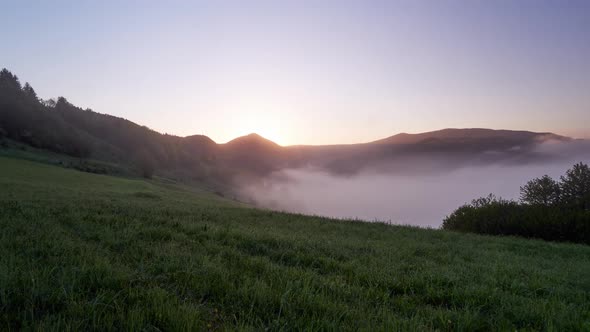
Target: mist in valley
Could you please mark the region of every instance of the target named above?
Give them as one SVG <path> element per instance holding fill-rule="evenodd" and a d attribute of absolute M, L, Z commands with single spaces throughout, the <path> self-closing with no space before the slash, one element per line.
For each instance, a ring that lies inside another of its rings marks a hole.
<path fill-rule="evenodd" d="M 309 167 L 285 170 L 277 172 L 261 181 L 242 188 L 242 194 L 252 200 L 261 207 L 284 211 L 349 219 L 356 219 L 414 225 L 424 227 L 439 227 L 443 219 L 461 205 L 474 199 L 492 193 L 507 199 L 518 199 L 520 186 L 532 179 L 547 174 L 558 180 L 574 163 L 582 161 L 586 163 L 590 162 L 590 143 L 586 141 L 576 141 L 567 143 L 547 143 L 537 147 L 537 152 L 546 158 L 515 162 L 510 161 L 494 162 L 486 165 L 465 163 L 453 168 L 436 166 L 448 163 L 448 160 L 422 158 L 414 161 L 416 171 L 412 172 L 410 167 L 405 167 L 405 172 L 378 171 L 388 167 L 372 167 L 351 176 L 342 176 L 323 170 Z"/>

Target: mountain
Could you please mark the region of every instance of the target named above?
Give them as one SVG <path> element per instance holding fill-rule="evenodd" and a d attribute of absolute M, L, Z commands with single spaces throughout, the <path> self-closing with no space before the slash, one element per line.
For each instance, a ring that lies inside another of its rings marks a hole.
<path fill-rule="evenodd" d="M 488 140 L 520 142 L 530 140 L 544 141 L 549 140 L 556 140 L 561 141 L 566 140 L 570 140 L 570 138 L 550 133 L 538 133 L 526 131 L 496 130 L 480 128 L 459 129 L 451 128 L 436 131 L 414 134 L 402 133 L 372 142 L 372 144 L 411 144 L 424 143 L 432 140 L 450 143 L 451 142 L 456 142 L 460 143 L 476 141 Z"/>
<path fill-rule="evenodd" d="M 471 165 L 502 163 L 527 163 L 543 159 L 558 158 L 538 150 L 539 145 L 548 142 L 571 142 L 571 138 L 549 133 L 538 133 L 525 131 L 498 130 L 475 128 L 467 129 L 446 129 L 416 134 L 402 133 L 383 139 L 367 143 L 346 145 L 285 147 L 290 151 L 290 166 L 295 167 L 311 167 L 344 176 L 350 176 L 362 171 L 369 171 L 402 174 L 421 172 L 445 171 L 449 169 Z"/>
<path fill-rule="evenodd" d="M 280 148 L 280 145 L 259 135 L 255 133 L 252 133 L 247 135 L 239 137 L 228 142 L 223 145 L 229 147 L 233 147 L 240 148 L 245 147 L 250 148 L 267 150 L 276 149 Z"/>
<path fill-rule="evenodd" d="M 558 158 L 557 154 L 546 153 L 537 149 L 541 144 L 550 141 L 567 142 L 572 139 L 550 133 L 483 129 L 445 129 L 426 133 L 412 134 L 403 133 L 369 143 L 320 146 L 281 146 L 256 134 L 252 134 L 237 138 L 224 144 L 218 144 L 205 135 L 181 137 L 160 133 L 125 119 L 74 106 L 63 97 L 47 101 L 40 100 L 29 83 L 22 87 L 18 77 L 4 68 L 0 73 L 0 140 L 7 139 L 79 158 L 97 160 L 124 165 L 137 169 L 139 174 L 150 175 L 154 169 L 157 174 L 184 181 L 191 180 L 228 184 L 246 179 L 254 181 L 286 168 L 314 168 L 337 175 L 350 176 L 362 171 L 385 172 L 399 174 L 435 170 L 439 171 L 476 164 L 511 163 L 526 163 L 541 159 Z"/>
<path fill-rule="evenodd" d="M 220 144 L 218 150 L 218 154 L 225 165 L 232 165 L 235 169 L 233 175 L 241 178 L 253 176 L 263 176 L 279 170 L 285 164 L 280 161 L 282 160 L 283 148 L 279 145 L 257 134 L 253 133 L 245 136 L 239 137 L 224 144 Z"/>

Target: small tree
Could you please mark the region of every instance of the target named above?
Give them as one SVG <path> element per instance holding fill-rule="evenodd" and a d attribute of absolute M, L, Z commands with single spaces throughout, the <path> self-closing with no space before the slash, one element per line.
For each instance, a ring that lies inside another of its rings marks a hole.
<path fill-rule="evenodd" d="M 5 90 L 3 89 L 8 89 L 12 92 L 13 92 L 17 90 L 21 90 L 21 85 L 19 80 L 17 76 L 12 74 L 12 73 L 5 68 L 3 68 L 0 72 L 0 89 Z"/>
<path fill-rule="evenodd" d="M 564 202 L 583 209 L 590 209 L 590 169 L 587 164 L 581 162 L 576 164 L 570 169 L 566 173 L 565 175 L 561 177 L 561 182 L 560 186 Z"/>
<path fill-rule="evenodd" d="M 557 182 L 547 175 L 545 175 L 540 178 L 536 178 L 530 181 L 525 185 L 520 188 L 520 199 L 522 203 L 532 205 L 539 205 L 550 206 L 560 202 L 560 187 Z"/>
<path fill-rule="evenodd" d="M 32 100 L 38 101 L 38 97 L 35 91 L 32 87 L 28 82 L 26 82 L 23 88 L 23 92 L 24 92 L 26 96 Z"/>
<path fill-rule="evenodd" d="M 58 97 L 56 102 L 55 104 L 55 108 L 58 109 L 63 109 L 68 108 L 72 106 L 69 102 L 65 97 L 59 96 L 61 97 Z"/>

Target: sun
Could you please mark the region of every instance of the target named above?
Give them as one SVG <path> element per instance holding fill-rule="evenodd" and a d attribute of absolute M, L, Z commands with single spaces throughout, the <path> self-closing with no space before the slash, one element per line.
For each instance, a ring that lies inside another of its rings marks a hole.
<path fill-rule="evenodd" d="M 271 121 L 265 121 L 257 121 L 257 123 L 245 124 L 240 131 L 240 134 L 237 136 L 241 136 L 250 134 L 255 133 L 259 135 L 280 145 L 286 145 L 284 138 L 281 132 L 281 127 Z"/>
<path fill-rule="evenodd" d="M 286 123 L 279 117 L 271 112 L 259 111 L 255 112 L 245 112 L 236 117 L 234 125 L 235 129 L 236 137 L 255 133 L 280 145 L 284 145 L 289 144 L 288 139 Z"/>

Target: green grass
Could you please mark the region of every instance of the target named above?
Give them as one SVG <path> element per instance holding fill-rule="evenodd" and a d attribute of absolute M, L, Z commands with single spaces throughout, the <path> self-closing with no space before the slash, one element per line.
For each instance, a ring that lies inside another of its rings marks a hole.
<path fill-rule="evenodd" d="M 372 223 L 334 220 L 248 208 L 206 192 L 168 184 L 90 174 L 29 161 L 0 157 L 0 330 L 142 330 L 146 331 L 173 330 L 409 330 L 473 331 L 502 330 L 546 330 L 551 331 L 590 330 L 590 247 L 512 238 L 490 237 Z"/>
<path fill-rule="evenodd" d="M 35 148 L 25 144 L 11 140 L 0 138 L 0 157 L 15 158 L 32 161 L 85 171 L 90 173 L 107 174 L 119 176 L 132 176 L 138 173 L 129 168 L 129 166 L 125 166 L 98 160 L 81 159 L 41 149 Z"/>

